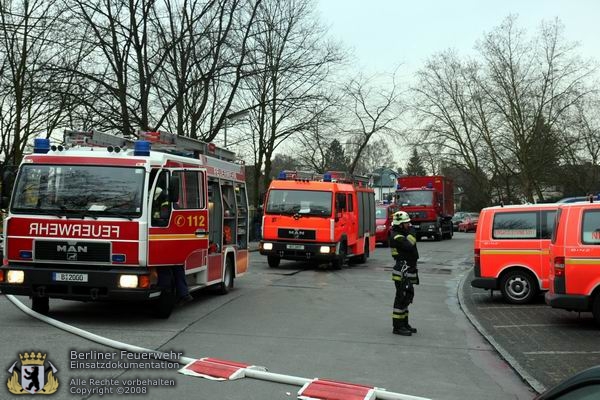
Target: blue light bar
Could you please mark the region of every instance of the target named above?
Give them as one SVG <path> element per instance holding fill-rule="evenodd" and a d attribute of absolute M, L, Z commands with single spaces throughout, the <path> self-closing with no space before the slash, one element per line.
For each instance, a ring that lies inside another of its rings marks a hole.
<path fill-rule="evenodd" d="M 286 175 L 285 171 L 280 171 L 277 178 L 279 180 L 286 180 Z"/>
<path fill-rule="evenodd" d="M 134 156 L 150 156 L 151 144 L 149 141 L 140 140 L 136 140 L 134 146 Z"/>
<path fill-rule="evenodd" d="M 327 173 L 324 173 L 323 177 L 323 181 L 326 182 L 331 182 L 332 180 L 332 176 L 330 172 L 325 172 Z"/>
<path fill-rule="evenodd" d="M 50 148 L 50 140 L 48 139 L 41 138 L 38 138 L 34 139 L 34 153 L 41 154 L 45 154 L 49 152 Z"/>
<path fill-rule="evenodd" d="M 433 188 L 433 184 L 432 182 L 428 182 L 427 184 L 427 188 L 431 189 Z"/>

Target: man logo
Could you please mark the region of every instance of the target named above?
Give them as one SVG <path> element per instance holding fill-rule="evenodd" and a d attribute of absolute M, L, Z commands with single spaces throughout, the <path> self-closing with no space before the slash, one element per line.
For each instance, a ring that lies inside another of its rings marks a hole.
<path fill-rule="evenodd" d="M 87 250 L 88 252 L 87 246 L 73 245 L 57 245 L 57 250 L 56 248 L 57 253 L 65 252 L 68 253 L 87 253 Z"/>
<path fill-rule="evenodd" d="M 7 386 L 10 392 L 14 394 L 51 394 L 57 391 L 59 385 L 58 381 L 54 376 L 58 371 L 52 363 L 48 360 L 49 367 L 43 368 L 46 361 L 46 354 L 32 352 L 29 353 L 19 354 L 21 365 L 21 374 L 19 375 L 15 368 L 19 360 L 15 361 L 8 371 L 12 375 L 7 382 Z M 43 374 L 47 373 L 46 378 Z"/>

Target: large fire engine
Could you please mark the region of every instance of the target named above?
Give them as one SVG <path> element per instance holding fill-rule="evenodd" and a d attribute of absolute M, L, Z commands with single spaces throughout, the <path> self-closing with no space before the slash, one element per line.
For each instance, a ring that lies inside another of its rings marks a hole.
<path fill-rule="evenodd" d="M 189 291 L 215 285 L 223 295 L 233 287 L 234 279 L 244 273 L 248 266 L 248 207 L 243 164 L 234 162 L 234 153 L 203 142 L 162 132 L 141 133 L 137 141 L 101 132 L 65 131 L 65 146 L 50 146 L 48 139 L 36 139 L 33 154 L 25 156 L 19 170 L 5 224 L 5 243 L 3 265 L 0 269 L 0 287 L 3 293 L 32 296 L 32 309 L 45 314 L 49 311 L 49 297 L 76 300 L 116 300 L 145 301 L 157 316 L 167 318 L 177 301 L 174 268 L 183 268 Z"/>
<path fill-rule="evenodd" d="M 348 258 L 363 264 L 375 247 L 375 206 L 374 191 L 367 186 L 368 179 L 354 176 L 343 172 L 330 172 L 320 175 L 305 172 L 291 171 L 282 171 L 276 180 L 272 181 L 267 192 L 262 225 L 262 240 L 259 245 L 260 254 L 268 256 L 269 267 L 278 267 L 281 259 L 296 260 L 306 260 L 316 264 L 327 262 L 339 270 Z"/>
<path fill-rule="evenodd" d="M 452 179 L 443 176 L 435 175 L 433 176 L 407 176 L 399 177 L 394 199 L 400 209 L 408 213 L 411 219 L 411 223 L 416 230 L 417 238 L 431 237 L 435 240 L 449 239 L 453 237 L 452 217 L 454 213 L 454 189 Z"/>

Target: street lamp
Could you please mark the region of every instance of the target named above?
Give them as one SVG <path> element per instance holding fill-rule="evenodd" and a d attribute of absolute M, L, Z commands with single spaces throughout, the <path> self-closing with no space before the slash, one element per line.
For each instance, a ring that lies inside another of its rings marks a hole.
<path fill-rule="evenodd" d="M 249 109 L 246 109 L 235 112 L 226 115 L 225 119 L 226 119 L 224 126 L 224 146 L 226 149 L 227 145 L 227 129 L 229 122 L 230 121 L 239 120 L 237 119 L 242 119 L 247 115 L 249 114 Z"/>

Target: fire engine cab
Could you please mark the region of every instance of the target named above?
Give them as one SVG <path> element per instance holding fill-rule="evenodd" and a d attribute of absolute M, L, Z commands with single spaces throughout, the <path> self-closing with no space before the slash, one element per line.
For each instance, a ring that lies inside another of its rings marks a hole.
<path fill-rule="evenodd" d="M 262 240 L 259 244 L 260 253 L 267 256 L 269 267 L 278 267 L 281 259 L 296 260 L 307 260 L 314 264 L 330 263 L 334 269 L 340 269 L 347 258 L 363 264 L 375 247 L 375 202 L 373 189 L 367 186 L 368 179 L 354 176 L 344 172 L 328 172 L 322 175 L 298 171 L 282 171 L 276 180 L 272 181 L 267 192 L 262 225 Z"/>
<path fill-rule="evenodd" d="M 157 317 L 169 317 L 177 298 L 174 269 L 183 270 L 189 291 L 215 285 L 223 295 L 232 288 L 235 278 L 245 273 L 248 266 L 248 207 L 243 164 L 235 162 L 233 153 L 197 140 L 160 132 L 140 133 L 140 140 L 135 140 L 96 131 L 85 132 L 65 131 L 64 146 L 51 146 L 48 139 L 35 139 L 34 153 L 24 157 L 16 179 L 7 218 L 4 223 L 5 241 L 3 265 L 0 269 L 0 288 L 3 293 L 32 296 L 32 310 L 45 314 L 49 312 L 49 298 L 76 300 L 125 300 L 145 302 Z"/>

